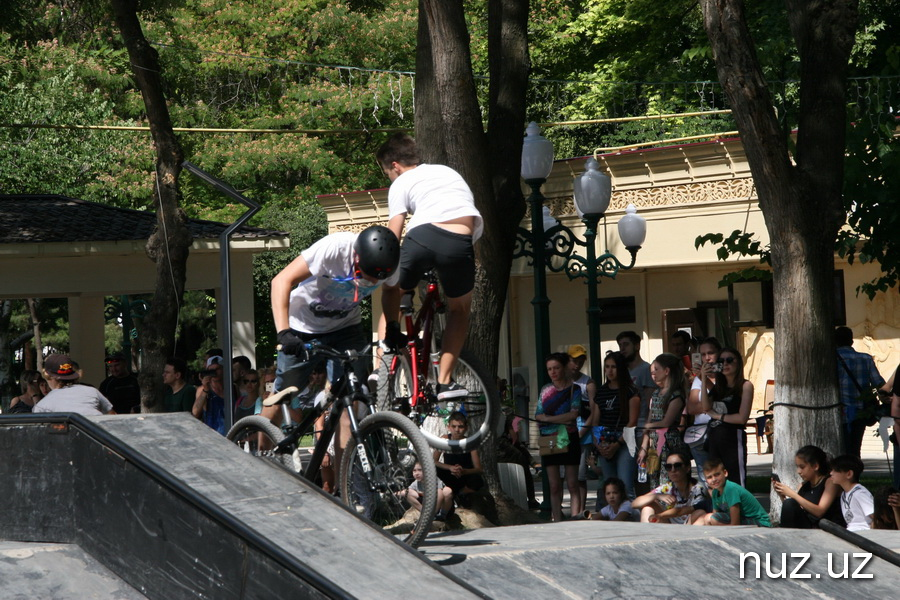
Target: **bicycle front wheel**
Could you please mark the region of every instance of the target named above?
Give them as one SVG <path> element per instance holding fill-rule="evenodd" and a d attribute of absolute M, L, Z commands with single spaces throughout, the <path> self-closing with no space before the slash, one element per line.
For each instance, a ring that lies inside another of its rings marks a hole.
<path fill-rule="evenodd" d="M 420 432 L 409 419 L 397 413 L 382 412 L 370 415 L 360 422 L 356 445 L 349 444 L 343 454 L 340 472 L 341 497 L 351 510 L 383 528 L 396 525 L 398 529 L 407 529 L 403 541 L 415 548 L 423 541 L 429 531 L 435 515 L 437 498 L 437 477 L 431 450 Z M 412 470 L 416 462 L 422 465 L 423 480 L 419 487 L 423 490 L 422 507 L 414 521 L 406 527 L 397 523 L 406 513 L 407 507 L 402 494 L 413 481 Z"/>
<path fill-rule="evenodd" d="M 241 418 L 227 433 L 227 439 L 233 442 L 246 452 L 292 472 L 296 472 L 292 454 L 276 451 L 276 447 L 284 438 L 283 432 L 268 419 L 257 415 Z"/>

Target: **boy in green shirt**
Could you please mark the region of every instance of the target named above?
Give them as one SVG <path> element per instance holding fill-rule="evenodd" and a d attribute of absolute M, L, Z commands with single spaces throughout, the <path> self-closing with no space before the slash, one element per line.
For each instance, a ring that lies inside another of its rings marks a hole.
<path fill-rule="evenodd" d="M 712 493 L 713 512 L 694 520 L 694 525 L 753 525 L 765 527 L 771 527 L 771 523 L 768 515 L 762 506 L 750 492 L 736 483 L 727 480 L 727 473 L 721 460 L 716 458 L 711 458 L 705 462 L 703 468 L 707 483 Z"/>

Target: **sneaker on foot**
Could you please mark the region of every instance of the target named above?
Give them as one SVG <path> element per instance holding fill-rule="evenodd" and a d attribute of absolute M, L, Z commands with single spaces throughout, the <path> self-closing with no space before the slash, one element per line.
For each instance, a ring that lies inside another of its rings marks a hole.
<path fill-rule="evenodd" d="M 442 510 L 438 510 L 435 515 L 434 518 L 435 521 L 446 521 L 447 514 Z"/>
<path fill-rule="evenodd" d="M 455 382 L 451 381 L 449 384 L 437 384 L 437 400 L 442 401 L 460 397 L 464 397 L 468 395 L 468 390 L 467 390 Z"/>

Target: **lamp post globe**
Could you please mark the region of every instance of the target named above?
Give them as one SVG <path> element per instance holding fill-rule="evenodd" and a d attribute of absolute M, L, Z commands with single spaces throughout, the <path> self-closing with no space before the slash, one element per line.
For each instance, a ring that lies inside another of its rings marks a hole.
<path fill-rule="evenodd" d="M 586 215 L 595 215 L 599 218 L 608 209 L 611 197 L 611 179 L 605 174 L 598 171 L 599 163 L 593 158 L 589 158 L 585 164 L 585 172 L 575 177 L 573 188 L 575 209 L 579 217 L 584 219 Z"/>
<path fill-rule="evenodd" d="M 626 215 L 619 220 L 618 226 L 618 230 L 620 238 L 627 249 L 639 249 L 645 241 L 646 235 L 646 220 L 641 216 L 637 214 L 637 210 L 634 204 L 629 204 L 626 209 Z"/>
<path fill-rule="evenodd" d="M 531 122 L 526 129 L 526 136 L 523 142 L 521 165 L 521 176 L 528 183 L 532 181 L 545 181 L 552 170 L 554 158 L 554 150 L 553 143 L 541 135 L 541 129 L 535 122 Z"/>

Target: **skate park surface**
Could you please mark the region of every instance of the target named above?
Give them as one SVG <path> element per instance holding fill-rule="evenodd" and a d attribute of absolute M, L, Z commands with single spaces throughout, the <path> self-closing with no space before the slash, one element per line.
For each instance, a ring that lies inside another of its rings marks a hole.
<path fill-rule="evenodd" d="M 0 444 L 6 501 L 0 509 L 0 598 L 106 599 L 157 598 L 274 598 L 278 597 L 377 598 L 439 593 L 442 598 L 724 598 L 747 593 L 759 598 L 815 597 L 844 598 L 856 596 L 895 597 L 900 567 L 826 531 L 766 529 L 751 527 L 716 528 L 579 521 L 431 534 L 416 552 L 361 520 L 315 486 L 246 454 L 188 414 L 89 417 L 66 415 L 0 417 Z M 900 551 L 900 532 L 871 531 L 864 537 L 889 551 Z"/>

